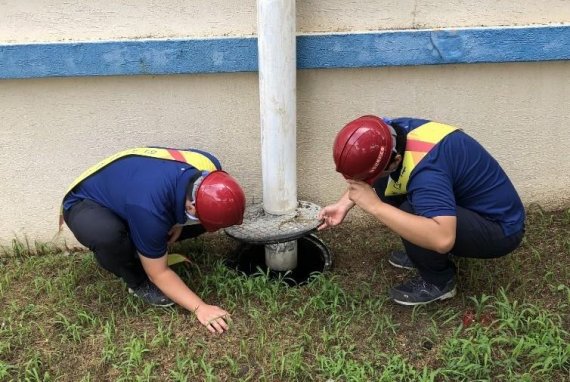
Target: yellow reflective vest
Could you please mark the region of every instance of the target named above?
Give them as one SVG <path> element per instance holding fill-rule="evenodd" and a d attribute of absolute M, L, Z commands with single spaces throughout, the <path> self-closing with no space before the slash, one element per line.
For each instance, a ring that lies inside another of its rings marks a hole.
<path fill-rule="evenodd" d="M 205 155 L 201 153 L 192 151 L 166 148 L 155 148 L 144 147 L 140 148 L 134 148 L 122 151 L 107 158 L 89 168 L 73 181 L 66 191 L 64 198 L 77 186 L 82 182 L 110 164 L 118 160 L 128 156 L 140 156 L 166 160 L 176 161 L 188 164 L 200 171 L 213 171 L 217 170 L 215 163 Z M 63 221 L 63 204 L 60 210 L 60 216 L 59 223 L 61 228 Z"/>
<path fill-rule="evenodd" d="M 407 187 L 411 174 L 414 169 L 429 152 L 445 137 L 459 128 L 435 122 L 427 122 L 411 131 L 407 135 L 406 147 L 402 162 L 402 167 L 399 178 L 395 182 L 390 176 L 385 192 L 385 196 L 403 195 L 407 193 Z"/>

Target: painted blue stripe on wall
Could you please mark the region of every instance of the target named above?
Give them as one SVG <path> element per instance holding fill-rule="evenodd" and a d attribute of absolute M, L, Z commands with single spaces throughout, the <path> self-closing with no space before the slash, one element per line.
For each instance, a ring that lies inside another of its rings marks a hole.
<path fill-rule="evenodd" d="M 326 68 L 347 68 L 468 63 L 489 63 L 564 60 L 570 60 L 570 26 L 542 26 L 538 27 L 521 27 L 388 31 L 365 33 L 302 35 L 297 38 L 298 69 Z M 238 72 L 257 72 L 257 39 L 253 37 L 238 38 L 189 39 L 165 40 L 133 40 L 97 42 L 11 44 L 0 45 L 0 79 L 69 76 L 146 75 Z"/>
<path fill-rule="evenodd" d="M 148 75 L 165 74 L 257 71 L 257 40 L 252 38 L 221 39 L 179 40 L 131 40 L 123 41 L 10 45 L 0 46 L 0 78 L 26 78 L 64 76 Z"/>
<path fill-rule="evenodd" d="M 564 60 L 570 59 L 570 26 L 556 26 L 558 27 L 492 28 L 401 31 L 367 34 L 329 35 L 325 37 L 309 36 L 299 39 L 298 62 L 300 68 L 345 68 L 391 66 L 472 63 L 489 63 L 535 61 Z"/>

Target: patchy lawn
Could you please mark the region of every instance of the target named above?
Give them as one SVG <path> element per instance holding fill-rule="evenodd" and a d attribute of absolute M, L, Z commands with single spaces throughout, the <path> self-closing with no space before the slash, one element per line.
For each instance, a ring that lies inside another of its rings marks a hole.
<path fill-rule="evenodd" d="M 177 265 L 176 271 L 208 302 L 218 304 L 232 313 L 233 321 L 230 332 L 221 336 L 209 334 L 194 317 L 178 308 L 150 308 L 128 294 L 122 283 L 97 267 L 90 253 L 53 253 L 48 246 L 17 242 L 10 248 L 3 248 L 0 260 L 0 381 L 195 381 L 199 380 L 336 381 L 570 381 L 570 210 L 546 213 L 534 206 L 529 212 L 526 236 L 522 246 L 513 254 L 497 260 L 456 259 L 459 269 L 458 295 L 453 299 L 423 307 L 409 308 L 396 305 L 387 299 L 388 288 L 410 276 L 412 272 L 393 269 L 387 262 L 387 252 L 400 247 L 399 239 L 377 224 L 344 226 L 319 234 L 335 255 L 333 271 L 316 277 L 307 287 L 290 288 L 265 276 L 243 277 L 224 267 L 221 261 L 237 244 L 223 235 L 211 235 L 184 243 L 172 250 L 190 254 L 192 265 Z"/>

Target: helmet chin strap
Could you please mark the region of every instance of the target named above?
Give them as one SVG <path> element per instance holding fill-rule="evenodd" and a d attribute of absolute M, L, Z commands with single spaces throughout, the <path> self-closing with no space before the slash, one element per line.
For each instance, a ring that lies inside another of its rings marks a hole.
<path fill-rule="evenodd" d="M 191 214 L 187 211 L 185 211 L 185 214 L 189 222 L 190 221 L 199 222 L 199 221 L 198 217 L 195 216 Z"/>
<path fill-rule="evenodd" d="M 187 218 L 188 218 L 184 224 L 182 225 L 186 226 L 195 225 L 200 225 L 201 223 L 198 218 L 186 213 Z"/>

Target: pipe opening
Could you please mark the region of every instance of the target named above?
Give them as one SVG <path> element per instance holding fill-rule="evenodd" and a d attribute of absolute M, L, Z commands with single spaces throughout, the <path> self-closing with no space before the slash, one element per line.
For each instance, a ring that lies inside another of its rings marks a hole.
<path fill-rule="evenodd" d="M 236 250 L 234 250 L 226 261 L 227 266 L 241 273 L 246 276 L 252 276 L 259 272 L 268 273 L 271 278 L 276 279 L 282 278 L 289 286 L 299 286 L 306 285 L 310 280 L 310 276 L 315 273 L 321 273 L 329 270 L 332 265 L 332 254 L 326 246 L 317 236 L 310 234 L 297 240 L 297 265 L 293 270 L 287 271 L 276 271 L 269 268 L 266 263 L 266 254 L 265 245 L 261 244 L 241 243 Z"/>

